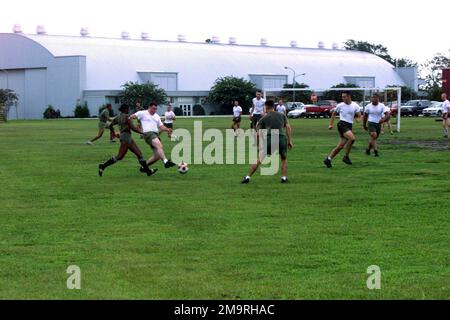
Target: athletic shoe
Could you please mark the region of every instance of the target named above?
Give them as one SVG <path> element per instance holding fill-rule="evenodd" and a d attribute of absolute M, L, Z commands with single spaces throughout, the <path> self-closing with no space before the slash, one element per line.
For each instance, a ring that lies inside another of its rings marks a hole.
<path fill-rule="evenodd" d="M 374 155 L 375 153 L 375 157 L 379 157 L 379 154 L 377 150 L 375 150 Z"/>
<path fill-rule="evenodd" d="M 371 154 L 371 153 L 370 149 L 366 149 L 366 153 L 369 157 Z"/>
<path fill-rule="evenodd" d="M 102 177 L 103 175 L 104 169 L 102 164 L 99 164 L 98 171 L 99 176 Z"/>
<path fill-rule="evenodd" d="M 170 160 L 168 160 L 168 162 L 164 164 L 164 166 L 166 169 L 169 168 L 176 166 L 177 165 Z"/>
<path fill-rule="evenodd" d="M 344 156 L 343 161 L 345 163 L 349 165 L 352 165 L 352 163 L 349 157 L 348 156 Z"/>
<path fill-rule="evenodd" d="M 250 183 L 250 179 L 246 177 L 242 180 L 241 184 L 249 184 Z"/>
<path fill-rule="evenodd" d="M 150 172 L 147 173 L 147 176 L 150 176 L 148 177 L 152 176 L 157 173 L 158 169 L 150 169 Z"/>
<path fill-rule="evenodd" d="M 94 145 L 91 141 L 87 141 L 86 144 L 91 146 Z"/>
<path fill-rule="evenodd" d="M 287 178 L 285 179 L 282 178 L 281 181 L 282 184 L 284 184 L 288 183 L 288 179 Z"/>
<path fill-rule="evenodd" d="M 327 157 L 324 161 L 324 163 L 327 167 L 328 168 L 332 168 L 332 163 L 330 159 L 328 158 Z"/>

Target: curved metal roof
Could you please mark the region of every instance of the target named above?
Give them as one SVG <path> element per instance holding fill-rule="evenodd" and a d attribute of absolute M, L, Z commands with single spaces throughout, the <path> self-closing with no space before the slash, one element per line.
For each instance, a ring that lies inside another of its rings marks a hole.
<path fill-rule="evenodd" d="M 125 81 L 139 81 L 138 72 L 165 72 L 178 73 L 178 90 L 209 90 L 218 77 L 235 76 L 249 79 L 249 74 L 259 74 L 288 75 L 290 80 L 293 73 L 283 67 L 288 66 L 300 73 L 306 73 L 306 77 L 298 78 L 299 82 L 307 83 L 311 88 L 326 88 L 344 81 L 343 76 L 364 76 L 376 78 L 376 87 L 384 87 L 388 85 L 405 85 L 392 65 L 377 56 L 364 52 L 340 50 L 242 45 L 216 44 L 164 41 L 120 39 L 66 36 L 36 35 L 24 35 L 28 38 L 38 43 L 51 52 L 56 57 L 86 55 L 87 75 L 87 90 L 118 90 Z"/>

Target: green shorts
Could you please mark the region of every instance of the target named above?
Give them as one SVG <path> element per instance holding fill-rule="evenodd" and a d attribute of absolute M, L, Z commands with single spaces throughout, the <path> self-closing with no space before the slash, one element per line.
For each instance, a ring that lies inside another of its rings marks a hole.
<path fill-rule="evenodd" d="M 103 122 L 99 122 L 98 124 L 98 128 L 100 129 L 104 129 L 107 128 L 107 123 Z"/>
<path fill-rule="evenodd" d="M 252 124 L 251 122 L 252 128 L 256 128 L 256 126 L 259 121 L 260 119 L 261 121 L 262 115 L 260 114 L 254 114 L 252 117 Z"/>
<path fill-rule="evenodd" d="M 159 135 L 157 133 L 153 132 L 146 132 L 148 133 L 144 133 L 144 139 L 147 144 L 153 149 L 154 149 L 154 145 L 153 147 L 152 142 L 154 139 L 159 139 Z"/>
<path fill-rule="evenodd" d="M 120 135 L 120 140 L 122 143 L 125 142 L 131 145 L 133 142 L 132 136 L 130 132 L 121 132 Z"/>
<path fill-rule="evenodd" d="M 287 157 L 288 145 L 287 137 L 283 134 L 279 135 L 278 136 L 278 149 L 275 145 L 272 150 L 272 137 L 271 135 L 267 135 L 266 152 L 267 155 L 272 155 L 273 152 L 277 152 L 279 153 L 281 157 L 285 158 Z M 275 138 L 276 140 L 276 136 L 274 136 Z"/>
<path fill-rule="evenodd" d="M 337 128 L 339 133 L 342 138 L 345 138 L 344 135 L 347 132 L 352 130 L 353 125 L 350 123 L 344 121 L 340 121 L 338 124 Z"/>
<path fill-rule="evenodd" d="M 371 133 L 375 132 L 377 135 L 378 138 L 381 132 L 381 125 L 378 123 L 368 122 L 368 129 L 370 133 Z"/>

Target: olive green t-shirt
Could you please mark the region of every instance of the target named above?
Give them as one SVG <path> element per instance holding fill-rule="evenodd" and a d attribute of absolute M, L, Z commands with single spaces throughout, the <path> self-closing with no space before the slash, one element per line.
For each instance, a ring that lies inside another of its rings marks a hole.
<path fill-rule="evenodd" d="M 271 133 L 271 130 L 276 129 L 278 129 L 280 135 L 285 135 L 285 128 L 288 122 L 288 120 L 285 114 L 280 113 L 276 112 L 270 112 L 267 114 L 258 122 L 257 127 L 259 129 L 265 129 L 268 131 L 268 135 L 272 134 Z"/>
<path fill-rule="evenodd" d="M 128 116 L 127 114 L 121 113 L 121 114 L 115 117 L 112 122 L 111 125 L 118 125 L 119 127 L 120 132 L 123 133 L 127 132 L 130 133 L 131 131 L 130 126 L 129 128 Z"/>
<path fill-rule="evenodd" d="M 99 117 L 99 121 L 105 123 L 109 120 L 109 111 L 106 107 L 100 114 Z"/>

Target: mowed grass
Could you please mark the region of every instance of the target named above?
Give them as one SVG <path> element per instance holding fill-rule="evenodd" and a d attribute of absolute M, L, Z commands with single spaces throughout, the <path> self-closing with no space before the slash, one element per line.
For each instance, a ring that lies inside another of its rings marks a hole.
<path fill-rule="evenodd" d="M 337 158 L 333 170 L 326 169 L 321 162 L 337 141 L 337 132 L 327 130 L 327 119 L 292 120 L 295 148 L 289 155 L 289 185 L 280 185 L 278 176 L 256 176 L 250 185 L 239 184 L 249 165 L 191 165 L 188 175 L 179 175 L 175 169 L 165 170 L 160 162 L 155 166 L 160 170 L 156 176 L 149 178 L 139 173 L 136 158 L 130 154 L 120 163 L 108 169 L 102 179 L 97 176 L 97 165 L 116 153 L 117 145 L 110 144 L 106 136 L 91 148 L 83 143 L 96 134 L 97 121 L 29 121 L 0 124 L 0 227 L 0 299 L 15 299 L 450 299 L 450 145 L 441 136 L 442 126 L 433 119 L 408 118 L 403 121 L 401 134 L 381 136 L 380 158 L 365 156 L 364 151 L 368 136 L 360 127 L 355 130 L 358 140 L 351 156 L 355 166 L 348 167 Z M 80 266 L 82 274 L 82 289 L 73 291 L 66 289 L 67 269 L 71 265 Z M 380 266 L 382 274 L 382 289 L 371 291 L 367 289 L 367 268 L 372 265 Z M 203 128 L 229 128 L 229 118 L 203 119 Z M 194 119 L 180 119 L 175 126 L 192 130 Z M 152 152 L 141 140 L 136 139 L 147 157 Z M 169 152 L 174 145 L 164 136 L 165 147 Z M 434 146 L 420 141 L 438 141 Z"/>

